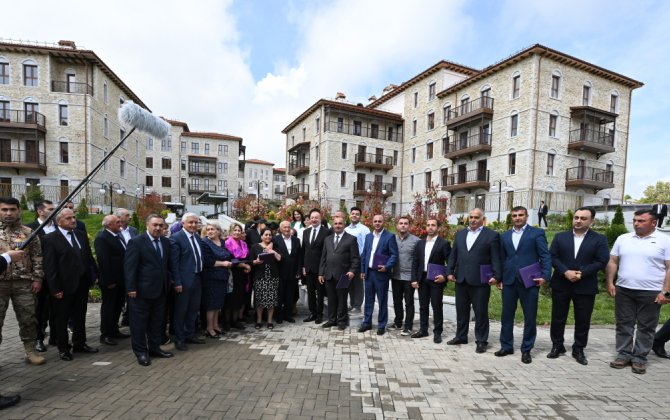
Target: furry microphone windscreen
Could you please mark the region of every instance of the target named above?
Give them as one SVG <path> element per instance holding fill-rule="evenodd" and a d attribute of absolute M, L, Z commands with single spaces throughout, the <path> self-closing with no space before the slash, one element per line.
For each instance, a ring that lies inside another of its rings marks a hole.
<path fill-rule="evenodd" d="M 134 101 L 126 100 L 118 111 L 119 121 L 126 126 L 135 127 L 136 129 L 149 134 L 157 138 L 163 139 L 169 135 L 169 124 L 165 121 L 142 108 L 133 102 Z"/>

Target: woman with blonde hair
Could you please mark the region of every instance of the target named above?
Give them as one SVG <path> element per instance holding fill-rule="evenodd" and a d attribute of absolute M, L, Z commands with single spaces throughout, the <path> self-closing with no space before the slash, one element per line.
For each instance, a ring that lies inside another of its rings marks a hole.
<path fill-rule="evenodd" d="M 221 334 L 221 329 L 218 324 L 219 314 L 224 307 L 225 297 L 227 292 L 229 279 L 229 270 L 232 266 L 231 260 L 233 256 L 225 247 L 225 236 L 220 224 L 216 221 L 208 221 L 203 229 L 205 235 L 203 243 L 210 248 L 213 257 L 215 261 L 213 266 L 206 266 L 204 271 L 203 298 L 206 314 L 207 325 L 206 326 L 206 335 L 210 338 L 219 338 Z"/>

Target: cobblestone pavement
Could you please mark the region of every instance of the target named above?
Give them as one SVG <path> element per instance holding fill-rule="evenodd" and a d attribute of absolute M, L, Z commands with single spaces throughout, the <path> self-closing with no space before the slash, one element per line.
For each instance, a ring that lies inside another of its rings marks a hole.
<path fill-rule="evenodd" d="M 139 367 L 125 339 L 116 347 L 105 346 L 95 355 L 76 355 L 73 362 L 61 362 L 52 346 L 46 354 L 49 363 L 43 366 L 29 366 L 23 363 L 16 322 L 10 309 L 5 325 L 0 356 L 0 394 L 20 392 L 24 400 L 17 406 L 0 412 L 1 419 L 38 418 L 122 418 L 126 419 L 205 418 L 286 418 L 290 419 L 317 418 L 448 418 L 667 418 L 667 397 L 670 390 L 670 362 L 651 356 L 647 375 L 635 375 L 629 369 L 615 370 L 607 365 L 613 357 L 614 330 L 606 327 L 593 328 L 586 353 L 590 364 L 582 367 L 568 355 L 552 361 L 545 357 L 551 346 L 547 327 L 540 327 L 532 365 L 521 364 L 519 349 L 511 356 L 495 358 L 499 325 L 492 322 L 489 352 L 481 354 L 474 353 L 474 343 L 458 346 L 433 343 L 432 336 L 419 340 L 401 336 L 395 329 L 378 338 L 375 330 L 364 333 L 355 332 L 361 317 L 352 317 L 351 328 L 344 331 L 326 330 L 317 325 L 301 323 L 277 325 L 274 331 L 248 329 L 244 334 L 233 333 L 220 340 L 210 340 L 204 345 L 191 345 L 188 352 L 177 352 L 173 359 L 155 359 L 150 367 Z M 89 344 L 97 346 L 98 304 L 89 306 L 88 323 Z M 445 306 L 445 343 L 454 333 L 453 307 Z M 521 331 L 517 327 L 515 334 L 518 343 Z"/>

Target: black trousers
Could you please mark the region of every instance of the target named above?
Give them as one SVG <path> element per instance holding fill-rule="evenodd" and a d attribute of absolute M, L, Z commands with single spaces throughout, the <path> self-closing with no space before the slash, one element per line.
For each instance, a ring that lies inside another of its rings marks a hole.
<path fill-rule="evenodd" d="M 657 227 L 659 227 L 659 228 L 663 226 L 663 223 L 665 216 L 659 216 L 658 218 Z"/>
<path fill-rule="evenodd" d="M 325 286 L 320 284 L 317 273 L 308 272 L 306 277 L 307 283 L 308 307 L 311 314 L 318 318 L 323 318 L 324 306 L 324 299 L 326 291 Z"/>
<path fill-rule="evenodd" d="M 100 287 L 102 295 L 100 331 L 102 337 L 112 337 L 119 332 L 118 322 L 125 302 L 125 288 L 123 284 L 117 282 L 116 286 L 111 289 L 105 286 Z"/>
<path fill-rule="evenodd" d="M 173 287 L 169 287 L 166 296 L 164 297 L 165 301 L 163 305 L 163 315 L 161 321 L 161 332 L 163 340 L 161 341 L 165 341 L 170 335 L 174 335 L 174 310 L 175 292 Z M 130 302 L 131 298 L 127 301 Z M 129 317 L 130 315 L 130 309 L 129 310 Z M 128 307 L 130 308 L 130 304 Z"/>
<path fill-rule="evenodd" d="M 446 282 L 438 283 L 426 280 L 426 274 L 425 271 L 419 283 L 420 327 L 421 331 L 428 331 L 429 305 L 433 308 L 433 313 L 434 327 L 433 332 L 441 334 L 443 330 L 443 292 Z"/>
<path fill-rule="evenodd" d="M 403 326 L 403 320 L 404 322 L 404 329 L 412 330 L 415 310 L 414 303 L 414 289 L 411 285 L 411 281 L 392 279 L 392 292 L 395 316 L 394 321 L 394 325 L 399 326 Z M 403 299 L 405 305 L 403 309 Z"/>
<path fill-rule="evenodd" d="M 349 324 L 347 303 L 349 288 L 342 288 L 338 289 L 336 286 L 338 281 L 335 279 L 329 279 L 324 282 L 324 284 L 328 298 L 328 321 L 340 325 L 346 326 Z"/>
<path fill-rule="evenodd" d="M 43 280 L 42 287 L 35 297 L 37 297 L 35 310 L 36 314 L 37 328 L 37 340 L 45 340 L 46 336 L 46 329 L 48 325 L 50 327 L 51 335 L 55 337 L 54 332 L 55 326 L 51 304 L 50 295 L 47 282 Z"/>
<path fill-rule="evenodd" d="M 64 294 L 60 300 L 52 296 L 52 308 L 54 312 L 55 336 L 59 352 L 69 351 L 68 320 L 72 319 L 72 344 L 75 348 L 83 346 L 86 342 L 85 319 L 87 309 L 88 295 L 88 286 L 89 282 L 88 278 L 81 277 L 79 281 L 79 285 L 76 291 L 71 294 Z"/>
<path fill-rule="evenodd" d="M 295 304 L 295 295 L 298 289 L 298 280 L 295 275 L 291 276 L 290 275 L 285 277 L 283 275 L 280 279 L 279 290 L 279 304 L 276 310 L 276 317 L 277 321 L 293 318 L 292 310 Z"/>
<path fill-rule="evenodd" d="M 461 340 L 468 341 L 468 337 L 470 318 L 470 309 L 473 309 L 475 316 L 475 339 L 477 344 L 488 344 L 489 328 L 488 305 L 490 294 L 490 286 L 486 285 L 482 286 L 475 286 L 464 282 L 462 283 L 456 283 L 455 288 L 456 309 L 457 319 L 456 339 Z"/>
<path fill-rule="evenodd" d="M 545 226 L 546 227 L 548 227 L 546 216 L 546 214 L 539 214 L 538 212 L 538 219 L 539 217 L 538 226 L 540 226 L 541 228 L 542 220 L 544 220 Z"/>
<path fill-rule="evenodd" d="M 654 346 L 664 346 L 666 342 L 670 341 L 670 317 L 656 333 L 654 337 Z"/>
<path fill-rule="evenodd" d="M 163 324 L 165 315 L 166 295 L 162 295 L 155 299 L 147 299 L 139 297 L 128 299 L 131 338 L 131 344 L 133 352 L 137 355 L 146 353 L 149 351 L 154 352 L 160 350 L 160 345 L 162 341 L 162 335 L 164 331 Z"/>
<path fill-rule="evenodd" d="M 581 351 L 587 346 L 591 317 L 593 311 L 595 299 L 595 295 L 588 295 L 576 294 L 571 290 L 566 291 L 552 289 L 552 314 L 550 334 L 553 345 L 559 346 L 564 344 L 564 332 L 571 300 L 573 302 L 575 323 L 573 350 Z"/>

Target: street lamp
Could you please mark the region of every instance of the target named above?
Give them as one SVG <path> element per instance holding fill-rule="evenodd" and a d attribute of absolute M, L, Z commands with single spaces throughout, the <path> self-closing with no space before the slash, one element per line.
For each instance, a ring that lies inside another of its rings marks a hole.
<path fill-rule="evenodd" d="M 227 187 L 226 190 L 226 196 L 227 210 L 226 215 L 229 216 L 230 216 L 230 200 L 236 197 L 235 196 L 235 195 L 230 193 L 230 191 Z"/>
<path fill-rule="evenodd" d="M 500 180 L 493 182 L 498 184 L 497 187 L 498 192 L 499 196 L 498 203 L 498 213 L 497 218 L 498 224 L 500 221 L 501 204 L 502 190 L 503 183 L 506 188 L 508 183 L 504 180 L 500 179 Z M 495 184 L 493 188 L 496 188 Z"/>
<path fill-rule="evenodd" d="M 255 191 L 253 186 L 255 183 L 256 187 L 257 207 L 258 211 L 260 211 L 260 194 L 261 186 L 263 186 L 263 190 L 267 192 L 268 190 L 269 185 L 267 182 L 259 180 L 255 180 L 257 181 L 251 181 L 251 186 L 249 187 L 249 191 L 251 192 Z"/>
<path fill-rule="evenodd" d="M 145 184 L 138 184 L 137 188 L 136 189 L 136 196 L 140 196 L 140 191 L 141 193 L 141 197 L 144 198 L 146 194 L 146 188 Z"/>
<path fill-rule="evenodd" d="M 110 182 L 112 183 L 104 183 L 99 190 L 101 194 L 105 194 L 107 190 L 109 190 L 110 198 L 110 214 L 114 213 L 113 212 L 113 195 L 115 187 L 118 195 L 125 193 L 125 191 L 121 185 L 115 182 Z"/>

